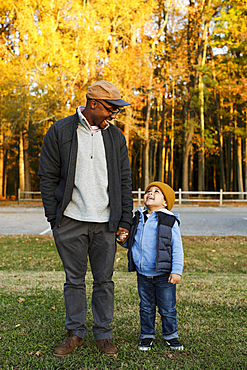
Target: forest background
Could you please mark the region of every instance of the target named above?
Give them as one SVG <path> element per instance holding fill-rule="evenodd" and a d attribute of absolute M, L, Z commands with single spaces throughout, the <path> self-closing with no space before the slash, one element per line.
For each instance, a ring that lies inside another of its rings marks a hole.
<path fill-rule="evenodd" d="M 29 191 L 39 191 L 38 165 L 43 138 L 51 124 L 61 118 L 74 114 L 77 107 L 86 103 L 85 97 L 88 86 L 100 79 L 109 80 L 119 87 L 122 97 L 132 104 L 114 122 L 124 132 L 129 150 L 129 157 L 132 170 L 133 190 L 145 187 L 149 181 L 158 180 L 167 182 L 176 190 L 208 190 L 247 191 L 247 164 L 246 160 L 247 144 L 247 0 L 121 0 L 4 0 L 0 6 L 0 198 L 16 197 L 18 189 Z"/>

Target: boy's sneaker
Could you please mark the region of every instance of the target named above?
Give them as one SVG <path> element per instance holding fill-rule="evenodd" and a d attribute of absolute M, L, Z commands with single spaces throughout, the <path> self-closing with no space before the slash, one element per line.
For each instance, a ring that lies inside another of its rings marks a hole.
<path fill-rule="evenodd" d="M 171 349 L 179 350 L 183 350 L 184 348 L 182 344 L 181 344 L 177 338 L 172 338 L 174 339 L 166 340 L 166 342 Z"/>
<path fill-rule="evenodd" d="M 151 350 L 153 342 L 152 338 L 143 338 L 145 339 L 141 339 L 141 341 L 138 346 L 138 349 L 141 351 L 146 351 Z"/>

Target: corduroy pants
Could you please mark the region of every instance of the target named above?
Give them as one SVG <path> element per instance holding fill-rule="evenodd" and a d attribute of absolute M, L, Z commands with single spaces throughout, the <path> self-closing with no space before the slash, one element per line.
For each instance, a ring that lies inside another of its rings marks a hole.
<path fill-rule="evenodd" d="M 67 331 L 72 330 L 78 337 L 83 338 L 87 331 L 85 324 L 87 312 L 87 306 L 85 277 L 87 269 L 87 258 L 89 257 L 93 279 L 92 306 L 92 311 L 94 319 L 93 333 L 96 340 L 108 338 L 111 338 L 112 329 L 110 325 L 113 319 L 114 305 L 114 284 L 112 280 L 113 271 L 116 248 L 115 233 L 109 232 L 108 223 L 95 223 L 78 221 L 64 216 L 58 229 L 56 226 L 53 230 L 53 234 L 57 249 L 63 264 L 66 277 L 66 281 L 64 285 L 64 291 L 66 314 L 65 328 Z"/>

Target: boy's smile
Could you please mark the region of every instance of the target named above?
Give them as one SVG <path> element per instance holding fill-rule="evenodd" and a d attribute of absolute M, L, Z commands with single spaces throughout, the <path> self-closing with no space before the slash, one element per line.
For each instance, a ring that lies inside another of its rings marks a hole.
<path fill-rule="evenodd" d="M 151 186 L 145 194 L 144 197 L 144 203 L 148 211 L 148 213 L 152 213 L 154 211 L 167 207 L 167 203 L 163 194 L 161 190 L 156 186 Z"/>

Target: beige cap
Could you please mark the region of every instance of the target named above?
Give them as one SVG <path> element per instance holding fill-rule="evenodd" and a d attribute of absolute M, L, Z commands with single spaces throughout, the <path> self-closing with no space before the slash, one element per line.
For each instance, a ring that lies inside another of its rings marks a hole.
<path fill-rule="evenodd" d="M 86 97 L 90 99 L 96 99 L 103 100 L 111 104 L 118 106 L 126 106 L 131 104 L 121 99 L 121 95 L 118 88 L 112 83 L 104 80 L 102 80 L 96 82 L 90 86 L 88 88 L 87 92 Z"/>
<path fill-rule="evenodd" d="M 167 204 L 167 209 L 170 210 L 171 210 L 174 204 L 175 200 L 175 193 L 174 191 L 168 184 L 157 181 L 154 181 L 148 185 L 145 191 L 145 194 L 149 188 L 153 186 L 155 186 L 159 188 L 162 192 L 166 200 Z"/>

